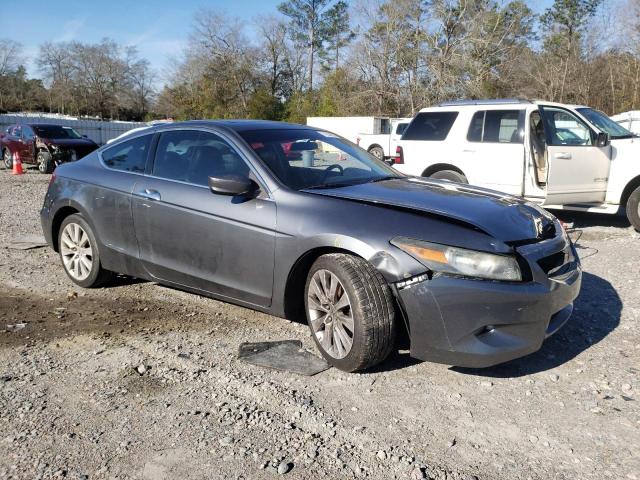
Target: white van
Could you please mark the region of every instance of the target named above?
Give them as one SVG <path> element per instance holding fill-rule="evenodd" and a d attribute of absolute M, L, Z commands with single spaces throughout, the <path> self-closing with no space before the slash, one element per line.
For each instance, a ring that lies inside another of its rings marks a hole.
<path fill-rule="evenodd" d="M 640 231 L 640 139 L 602 113 L 588 107 L 515 99 L 449 102 L 421 110 L 407 127 L 398 145 L 394 165 L 400 171 L 408 175 L 424 176 L 477 185 L 524 197 L 547 208 L 574 210 L 615 214 L 626 210 L 627 216 L 636 230 Z"/>

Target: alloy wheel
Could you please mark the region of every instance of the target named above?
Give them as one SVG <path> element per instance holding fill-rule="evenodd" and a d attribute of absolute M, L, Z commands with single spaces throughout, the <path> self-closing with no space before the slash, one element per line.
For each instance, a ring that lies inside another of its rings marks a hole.
<path fill-rule="evenodd" d="M 350 300 L 347 292 L 337 276 L 325 269 L 319 269 L 310 280 L 307 296 L 308 313 L 312 330 L 323 350 L 333 358 L 340 359 L 348 355 L 353 345 L 354 331 L 354 319 Z"/>
<path fill-rule="evenodd" d="M 12 156 L 9 150 L 5 150 L 3 158 L 5 168 L 10 169 L 12 168 Z"/>
<path fill-rule="evenodd" d="M 66 270 L 72 278 L 78 281 L 82 281 L 89 277 L 93 266 L 93 250 L 88 235 L 80 225 L 75 223 L 69 223 L 63 230 L 60 241 L 60 250 L 64 266 Z"/>

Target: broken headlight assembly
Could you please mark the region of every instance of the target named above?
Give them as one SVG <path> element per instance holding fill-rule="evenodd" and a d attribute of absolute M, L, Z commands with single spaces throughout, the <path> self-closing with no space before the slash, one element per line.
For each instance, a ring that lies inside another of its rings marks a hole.
<path fill-rule="evenodd" d="M 508 281 L 522 281 L 522 274 L 516 258 L 509 255 L 501 255 L 438 244 L 402 237 L 398 237 L 391 240 L 392 244 L 404 251 L 420 262 L 431 271 L 474 278 Z"/>

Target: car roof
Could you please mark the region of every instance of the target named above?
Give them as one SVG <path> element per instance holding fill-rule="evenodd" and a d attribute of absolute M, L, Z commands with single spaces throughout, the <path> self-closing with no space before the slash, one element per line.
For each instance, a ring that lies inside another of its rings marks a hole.
<path fill-rule="evenodd" d="M 264 120 L 252 120 L 230 119 L 228 120 L 196 120 L 170 123 L 149 127 L 159 131 L 167 129 L 171 129 L 189 127 L 223 127 L 237 132 L 257 130 L 288 129 L 302 129 L 315 130 L 314 128 L 304 125 L 284 122 Z"/>

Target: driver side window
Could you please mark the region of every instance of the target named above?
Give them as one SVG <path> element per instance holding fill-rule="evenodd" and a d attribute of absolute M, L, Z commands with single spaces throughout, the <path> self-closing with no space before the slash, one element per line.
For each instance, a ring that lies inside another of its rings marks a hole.
<path fill-rule="evenodd" d="M 545 120 L 545 126 L 548 130 L 548 140 L 550 145 L 559 146 L 574 146 L 578 145 L 587 146 L 593 145 L 593 141 L 591 129 L 581 120 L 567 110 L 551 107 L 544 107 L 543 112 Z"/>
<path fill-rule="evenodd" d="M 22 131 L 23 135 L 23 138 L 26 140 L 33 140 L 33 139 L 35 135 L 32 129 L 28 126 L 24 126 Z"/>

